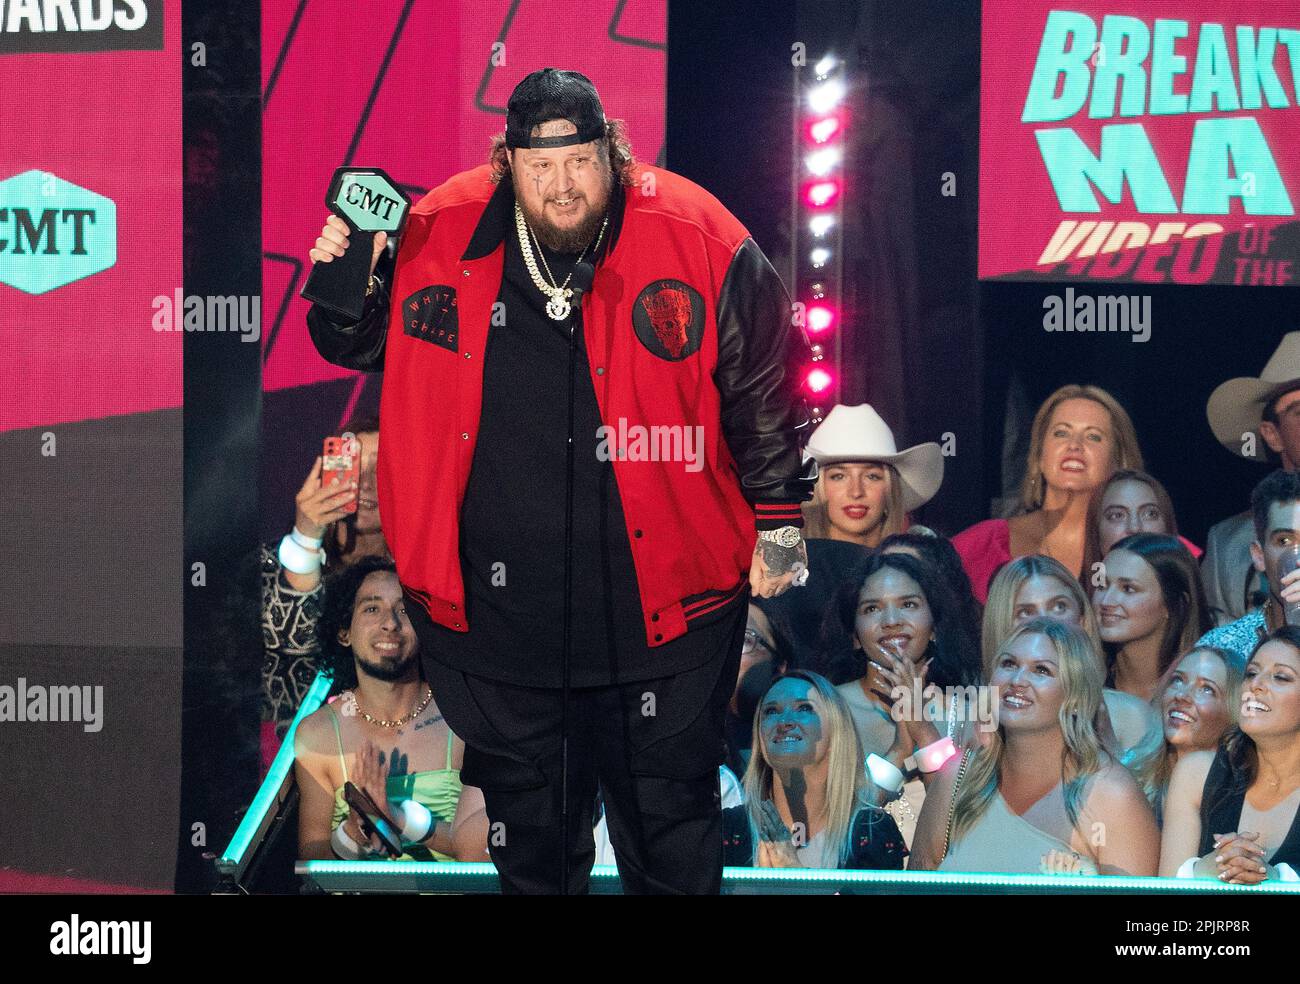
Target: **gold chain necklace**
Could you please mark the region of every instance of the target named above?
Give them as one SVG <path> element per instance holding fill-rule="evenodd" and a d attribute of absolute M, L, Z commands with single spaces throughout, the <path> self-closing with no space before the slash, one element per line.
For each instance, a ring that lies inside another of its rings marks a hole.
<path fill-rule="evenodd" d="M 386 729 L 393 729 L 408 723 L 418 715 L 428 706 L 432 699 L 432 688 L 427 688 L 426 694 L 419 704 L 408 714 L 392 721 L 374 718 L 362 709 L 356 699 L 355 690 L 353 694 L 353 700 L 356 705 L 357 712 L 368 722 Z"/>
<path fill-rule="evenodd" d="M 531 230 L 527 224 L 520 206 L 516 202 L 515 207 L 516 230 L 524 260 L 531 279 L 539 290 L 549 298 L 546 305 L 546 313 L 554 321 L 564 321 L 572 311 L 569 299 L 574 293 L 567 286 L 573 275 L 572 269 L 563 284 L 556 285 L 551 275 L 539 242 L 538 250 L 549 279 L 544 279 L 538 268 L 530 239 Z M 598 250 L 609 220 L 606 214 L 592 252 Z M 585 255 L 588 247 L 584 247 L 578 258 L 579 263 Z"/>

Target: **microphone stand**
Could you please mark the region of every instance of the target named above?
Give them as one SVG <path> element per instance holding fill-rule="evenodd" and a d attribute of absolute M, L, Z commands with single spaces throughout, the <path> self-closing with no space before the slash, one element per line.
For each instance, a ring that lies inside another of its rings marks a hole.
<path fill-rule="evenodd" d="M 572 555 L 573 528 L 575 395 L 574 378 L 577 366 L 577 325 L 580 318 L 582 297 L 590 289 L 594 276 L 594 265 L 581 259 L 575 266 L 570 281 L 573 294 L 572 310 L 569 316 L 569 369 L 568 373 L 564 551 L 564 606 L 562 626 L 561 803 L 561 895 L 569 895 L 569 860 L 568 849 L 571 825 L 569 805 L 570 673 L 572 641 Z"/>

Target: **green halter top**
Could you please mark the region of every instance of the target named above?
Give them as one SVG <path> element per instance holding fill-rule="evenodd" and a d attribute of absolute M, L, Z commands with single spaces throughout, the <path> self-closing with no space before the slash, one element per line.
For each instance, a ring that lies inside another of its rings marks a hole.
<path fill-rule="evenodd" d="M 401 775 L 390 775 L 387 780 L 386 791 L 388 800 L 396 802 L 412 799 L 429 809 L 436 821 L 453 822 L 462 786 L 458 770 L 452 767 L 453 742 L 455 738 L 448 730 L 445 768 Z M 406 853 L 394 860 L 405 861 L 456 861 L 454 857 L 432 850 L 422 844 L 407 846 Z M 331 831 L 346 820 L 350 811 L 341 786 L 335 792 Z M 330 709 L 345 784 L 348 780 L 348 772 L 343 752 L 338 717 L 332 705 L 327 705 Z"/>

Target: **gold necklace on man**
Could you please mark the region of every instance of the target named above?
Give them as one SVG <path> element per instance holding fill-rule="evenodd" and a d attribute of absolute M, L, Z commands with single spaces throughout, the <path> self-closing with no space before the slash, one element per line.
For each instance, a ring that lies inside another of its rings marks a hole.
<path fill-rule="evenodd" d="M 517 202 L 515 208 L 516 229 L 525 264 L 533 283 L 548 299 L 545 307 L 547 315 L 553 320 L 560 321 L 567 319 L 571 311 L 570 299 L 574 292 L 567 286 L 573 275 L 572 269 L 563 284 L 557 285 L 538 241 L 537 252 L 546 271 L 546 279 L 542 277 L 537 265 L 530 236 L 535 237 L 525 219 L 521 208 Z M 598 250 L 608 223 L 608 215 L 606 215 L 592 250 Z M 588 252 L 585 246 L 575 262 L 575 267 Z"/>
<path fill-rule="evenodd" d="M 386 729 L 395 729 L 411 721 L 427 707 L 432 699 L 432 688 L 427 688 L 426 694 L 416 707 L 411 710 L 408 714 L 391 721 L 375 718 L 364 711 L 356 701 L 355 690 L 353 694 L 353 701 L 357 711 L 367 722 Z"/>

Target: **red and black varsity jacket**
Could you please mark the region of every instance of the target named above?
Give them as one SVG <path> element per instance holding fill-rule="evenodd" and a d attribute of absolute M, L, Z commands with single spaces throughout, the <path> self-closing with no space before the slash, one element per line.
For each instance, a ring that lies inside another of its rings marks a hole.
<path fill-rule="evenodd" d="M 615 189 L 625 196 L 621 227 L 597 265 L 592 287 L 581 299 L 585 342 L 601 417 L 612 434 L 648 434 L 653 427 L 702 427 L 702 467 L 634 454 L 612 458 L 638 582 L 647 642 L 651 647 L 678 638 L 698 618 L 733 600 L 746 586 L 757 530 L 802 525 L 799 504 L 811 494 L 812 478 L 801 462 L 799 439 L 809 422 L 797 376 L 809 353 L 779 277 L 738 220 L 701 187 L 669 171 L 641 165 L 634 184 Z M 468 632 L 457 526 L 474 452 L 483 391 L 483 359 L 503 270 L 502 209 L 514 210 L 509 178 L 497 185 L 486 165 L 457 175 L 413 205 L 391 270 L 382 261 L 376 272 L 377 287 L 360 322 L 341 325 L 315 305 L 307 315 L 311 336 L 320 354 L 335 365 L 383 373 L 378 481 L 380 516 L 403 585 L 437 624 Z"/>

